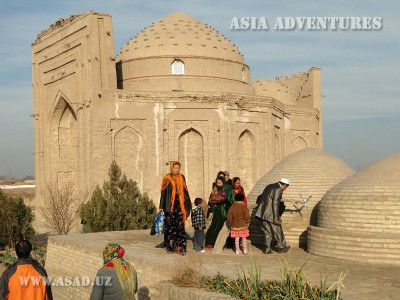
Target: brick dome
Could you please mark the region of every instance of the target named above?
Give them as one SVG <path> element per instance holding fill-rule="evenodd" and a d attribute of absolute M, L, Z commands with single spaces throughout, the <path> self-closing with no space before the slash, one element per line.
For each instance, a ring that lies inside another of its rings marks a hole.
<path fill-rule="evenodd" d="M 199 56 L 229 60 L 241 63 L 244 62 L 242 55 L 237 47 L 220 33 L 208 25 L 203 23 L 184 13 L 180 12 L 176 12 L 152 24 L 144 29 L 124 46 L 122 47 L 118 56 L 118 60 L 125 60 L 150 57 L 162 55 L 191 56 Z"/>
<path fill-rule="evenodd" d="M 210 92 L 214 93 L 219 92 L 225 93 L 254 95 L 254 90 L 250 81 L 250 69 L 245 63 L 242 55 L 237 47 L 220 33 L 211 27 L 182 12 L 176 12 L 148 26 L 121 48 L 120 52 L 116 58 L 118 82 L 120 88 L 135 91 L 161 91 Z M 179 76 L 171 72 L 171 67 L 177 59 L 179 63 Z"/>
<path fill-rule="evenodd" d="M 293 246 L 305 246 L 306 240 L 306 228 L 311 224 L 316 224 L 317 206 L 322 196 L 331 188 L 355 172 L 340 159 L 324 151 L 312 148 L 307 148 L 294 153 L 285 158 L 258 181 L 248 196 L 248 200 L 250 204 L 255 203 L 258 195 L 262 193 L 266 185 L 278 181 L 281 177 L 285 177 L 290 180 L 290 186 L 284 191 L 283 200 L 286 206 L 286 210 L 282 218 L 284 231 L 287 241 Z M 255 219 L 251 227 L 252 232 L 251 238 L 257 240 L 256 243 L 263 243 L 263 236 Z M 299 210 L 302 205 L 300 194 L 304 199 L 308 199 L 308 206 Z"/>
<path fill-rule="evenodd" d="M 400 265 L 400 151 L 373 164 L 348 178 L 327 192 L 322 198 L 318 214 L 317 226 L 309 228 L 311 252 L 317 254 L 354 260 L 390 262 L 395 256 Z"/>

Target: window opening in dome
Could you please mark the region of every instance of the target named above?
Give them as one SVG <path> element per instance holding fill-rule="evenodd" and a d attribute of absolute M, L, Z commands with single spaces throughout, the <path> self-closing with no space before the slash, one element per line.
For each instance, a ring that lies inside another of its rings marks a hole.
<path fill-rule="evenodd" d="M 171 66 L 172 68 L 172 74 L 177 75 L 183 75 L 184 73 L 184 65 L 183 61 L 179 60 L 174 60 Z"/>

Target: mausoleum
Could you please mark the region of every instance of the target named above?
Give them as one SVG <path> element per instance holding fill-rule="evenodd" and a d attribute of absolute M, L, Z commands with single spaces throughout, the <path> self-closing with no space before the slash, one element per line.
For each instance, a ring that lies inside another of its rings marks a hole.
<path fill-rule="evenodd" d="M 36 200 L 39 207 L 44 207 L 44 188 L 46 184 L 61 184 L 71 183 L 81 191 L 91 190 L 106 179 L 111 162 L 115 160 L 129 178 L 137 182 L 142 192 L 146 192 L 157 203 L 159 199 L 159 188 L 163 175 L 169 171 L 166 162 L 176 160 L 182 161 L 182 172 L 186 177 L 191 197 L 208 197 L 211 185 L 218 170 L 229 170 L 231 175 L 241 177 L 245 191 L 250 192 L 256 182 L 286 156 L 299 150 L 310 147 L 322 149 L 321 90 L 321 69 L 313 67 L 304 72 L 268 79 L 251 80 L 251 71 L 238 47 L 215 29 L 183 13 L 175 13 L 152 23 L 135 36 L 115 56 L 114 37 L 111 14 L 88 12 L 61 19 L 39 34 L 32 45 L 34 106 Z"/>

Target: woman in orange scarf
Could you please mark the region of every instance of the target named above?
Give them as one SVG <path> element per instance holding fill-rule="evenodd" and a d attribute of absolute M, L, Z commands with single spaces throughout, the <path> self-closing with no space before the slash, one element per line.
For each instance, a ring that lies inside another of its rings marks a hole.
<path fill-rule="evenodd" d="M 161 186 L 161 193 L 159 209 L 165 213 L 164 245 L 164 247 L 168 253 L 177 253 L 182 255 L 186 255 L 186 240 L 185 223 L 190 213 L 191 207 L 191 202 L 186 184 L 185 177 L 180 172 L 181 165 L 178 161 L 170 162 L 170 173 L 166 174 L 163 178 Z"/>

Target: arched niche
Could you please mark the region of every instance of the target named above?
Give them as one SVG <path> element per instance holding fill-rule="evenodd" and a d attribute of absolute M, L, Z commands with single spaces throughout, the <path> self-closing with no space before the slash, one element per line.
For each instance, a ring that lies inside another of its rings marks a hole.
<path fill-rule="evenodd" d="M 127 178 L 137 182 L 139 188 L 143 192 L 144 172 L 145 168 L 144 163 L 144 145 L 143 140 L 140 134 L 134 129 L 132 127 L 126 126 L 117 132 L 114 137 L 114 158 L 117 163 L 121 169 L 123 173 L 126 173 Z"/>
<path fill-rule="evenodd" d="M 184 175 L 186 179 L 191 198 L 194 200 L 197 197 L 205 198 L 204 183 L 204 144 L 203 137 L 197 130 L 190 128 L 185 131 L 180 135 L 178 143 L 178 159 L 181 164 L 181 171 Z"/>
<path fill-rule="evenodd" d="M 53 178 L 53 180 L 57 180 L 59 186 L 67 184 L 76 184 L 76 174 L 77 170 L 78 154 L 77 150 L 78 146 L 78 124 L 76 115 L 68 100 L 63 95 L 59 94 L 53 109 L 50 119 L 49 143 L 50 149 L 50 164 L 54 165 L 53 171 L 57 174 L 57 178 Z M 59 174 L 68 174 L 68 176 L 62 176 Z"/>
<path fill-rule="evenodd" d="M 238 143 L 237 155 L 238 161 L 238 174 L 241 179 L 241 183 L 246 192 L 249 193 L 250 191 L 250 187 L 254 186 L 256 178 L 256 169 L 257 171 L 256 161 L 258 161 L 256 157 L 256 151 L 255 138 L 253 134 L 248 130 L 244 130 L 239 136 Z"/>
<path fill-rule="evenodd" d="M 307 144 L 305 140 L 302 137 L 298 136 L 292 142 L 292 150 L 291 152 L 293 153 L 304 149 L 307 148 Z"/>

